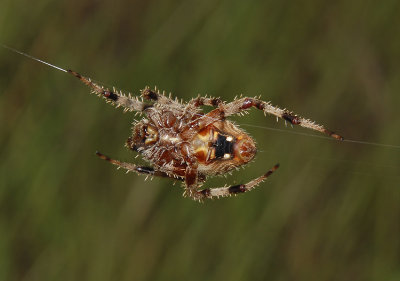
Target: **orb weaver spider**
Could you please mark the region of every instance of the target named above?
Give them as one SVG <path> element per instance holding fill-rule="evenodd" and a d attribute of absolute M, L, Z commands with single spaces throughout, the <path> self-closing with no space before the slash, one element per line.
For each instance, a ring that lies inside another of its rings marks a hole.
<path fill-rule="evenodd" d="M 145 118 L 139 121 L 133 121 L 132 136 L 127 139 L 126 146 L 130 149 L 137 152 L 150 163 L 151 167 L 122 162 L 108 157 L 99 152 L 95 152 L 99 157 L 129 172 L 135 172 L 140 175 L 164 177 L 182 181 L 184 188 L 184 195 L 198 201 L 210 198 L 223 197 L 246 192 L 252 190 L 265 180 L 278 168 L 279 164 L 275 165 L 264 174 L 244 184 L 214 188 L 199 189 L 208 177 L 225 174 L 250 162 L 254 157 L 257 151 L 255 141 L 235 124 L 226 118 L 236 114 L 241 114 L 253 107 L 264 112 L 265 115 L 269 114 L 293 124 L 320 132 L 341 141 L 343 137 L 308 119 L 303 118 L 285 109 L 281 109 L 257 98 L 243 97 L 227 103 L 218 98 L 204 97 L 199 96 L 184 103 L 160 93 L 157 89 L 153 90 L 147 87 L 141 91 L 141 97 L 126 95 L 113 89 L 112 91 L 93 82 L 89 79 L 74 71 L 61 68 L 0 43 L 3 47 L 61 71 L 69 73 L 91 88 L 92 92 L 118 107 L 123 107 L 125 111 L 129 111 L 144 114 Z M 202 112 L 201 106 L 210 106 L 215 108 L 207 113 Z"/>
<path fill-rule="evenodd" d="M 235 124 L 226 118 L 236 114 L 241 114 L 252 107 L 282 119 L 292 124 L 318 131 L 339 140 L 344 140 L 341 136 L 312 121 L 303 118 L 286 110 L 281 109 L 257 98 L 243 97 L 227 103 L 218 98 L 204 97 L 199 96 L 184 103 L 160 93 L 157 89 L 153 90 L 147 87 L 141 91 L 141 99 L 102 87 L 76 72 L 69 70 L 67 71 L 91 88 L 92 92 L 118 107 L 123 107 L 125 111 L 139 112 L 146 116 L 142 120 L 134 122 L 132 136 L 127 139 L 126 146 L 130 149 L 137 152 L 153 166 L 141 166 L 112 159 L 96 151 L 99 157 L 117 166 L 138 174 L 169 178 L 182 181 L 184 186 L 184 195 L 198 201 L 210 198 L 223 197 L 246 192 L 252 190 L 265 180 L 278 168 L 279 164 L 275 165 L 263 175 L 245 184 L 198 190 L 207 177 L 224 174 L 249 162 L 253 159 L 257 151 L 255 141 Z M 203 113 L 200 106 L 210 106 L 215 108 L 207 113 Z"/>

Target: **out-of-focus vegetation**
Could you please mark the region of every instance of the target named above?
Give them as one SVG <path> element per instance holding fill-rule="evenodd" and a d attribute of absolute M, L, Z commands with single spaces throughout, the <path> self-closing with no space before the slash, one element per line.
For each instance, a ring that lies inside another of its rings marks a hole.
<path fill-rule="evenodd" d="M 388 280 L 400 280 L 400 149 L 343 142 L 243 126 L 257 141 L 260 151 L 255 162 L 226 179 L 214 178 L 207 182 L 208 187 L 244 182 L 261 174 L 279 161 L 281 168 L 257 190 L 234 198 L 217 200 L 199 204 L 181 197 L 182 189 L 164 178 L 147 181 L 133 174 L 126 175 L 93 155 L 96 150 L 125 161 L 138 161 L 123 145 L 129 134 L 133 116 L 107 105 L 72 77 L 4 49 L 0 50 L 0 280 Z M 156 86 L 186 100 L 200 93 L 213 95 L 229 101 L 236 95 L 257 95 L 319 122 L 350 139 L 400 145 L 400 1 L 389 1 L 167 1 L 19 1 L 3 0 L 0 4 L 0 41 L 62 67 L 73 69 L 102 82 L 135 92 L 147 85 Z M 235 119 L 238 123 L 284 129 L 290 132 L 314 133 L 300 128 L 285 128 L 283 124 L 252 109 L 250 116 Z"/>

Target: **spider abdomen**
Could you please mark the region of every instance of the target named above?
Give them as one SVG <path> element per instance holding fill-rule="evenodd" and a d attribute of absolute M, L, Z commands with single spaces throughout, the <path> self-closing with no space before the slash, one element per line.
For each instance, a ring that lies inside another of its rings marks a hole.
<path fill-rule="evenodd" d="M 204 174 L 211 175 L 222 174 L 247 163 L 253 159 L 256 153 L 256 147 L 253 139 L 228 120 L 224 120 L 222 121 L 218 121 L 211 124 L 200 131 L 194 136 L 191 142 L 192 147 L 199 164 L 199 171 Z"/>

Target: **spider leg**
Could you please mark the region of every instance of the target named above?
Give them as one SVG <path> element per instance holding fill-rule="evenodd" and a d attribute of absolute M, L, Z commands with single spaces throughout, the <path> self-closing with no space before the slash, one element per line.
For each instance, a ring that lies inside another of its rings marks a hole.
<path fill-rule="evenodd" d="M 261 183 L 267 179 L 272 173 L 278 169 L 279 165 L 278 163 L 263 175 L 245 184 L 236 185 L 228 187 L 213 188 L 209 188 L 196 191 L 188 194 L 191 198 L 198 201 L 202 201 L 205 199 L 209 199 L 214 198 L 225 197 L 238 194 L 247 192 L 257 187 Z M 186 190 L 184 194 L 186 196 Z"/>
<path fill-rule="evenodd" d="M 174 99 L 173 101 L 170 97 L 168 97 L 163 94 L 161 94 L 159 90 L 155 89 L 156 90 L 152 90 L 148 87 L 144 88 L 146 89 L 141 90 L 141 95 L 147 100 L 151 100 L 160 104 L 169 104 L 174 103 Z"/>
<path fill-rule="evenodd" d="M 106 99 L 107 101 L 112 103 L 118 107 L 123 106 L 125 111 L 136 111 L 141 112 L 147 108 L 153 106 L 139 101 L 138 97 L 133 97 L 129 94 L 128 96 L 120 92 L 110 90 L 91 81 L 91 79 L 83 76 L 76 72 L 68 69 L 68 73 L 69 73 L 78 78 L 81 82 L 85 84 L 91 88 L 93 93 L 97 94 L 97 95 Z"/>
<path fill-rule="evenodd" d="M 198 96 L 198 97 L 193 99 L 188 102 L 188 104 L 193 106 L 195 107 L 199 107 L 204 105 L 208 106 L 217 107 L 223 101 L 219 98 L 215 98 L 211 97 L 210 98 Z"/>
<path fill-rule="evenodd" d="M 281 109 L 277 107 L 273 106 L 268 102 L 263 101 L 256 98 L 246 97 L 234 101 L 227 104 L 220 104 L 219 108 L 224 114 L 224 116 L 228 116 L 239 113 L 253 107 L 263 111 L 266 114 L 271 114 L 277 117 L 285 120 L 289 122 L 294 125 L 297 125 L 323 133 L 332 137 L 338 140 L 343 140 L 343 137 L 327 129 L 323 126 L 319 125 L 312 121 L 299 116 L 285 109 Z"/>
<path fill-rule="evenodd" d="M 180 178 L 176 178 L 164 172 L 158 171 L 151 167 L 142 166 L 138 166 L 134 164 L 125 162 L 121 162 L 117 160 L 109 158 L 110 157 L 106 156 L 99 152 L 96 152 L 96 155 L 100 157 L 100 158 L 109 162 L 119 167 L 123 168 L 127 170 L 127 172 L 135 172 L 140 175 L 147 175 L 160 177 L 164 177 L 182 181 L 184 179 Z"/>

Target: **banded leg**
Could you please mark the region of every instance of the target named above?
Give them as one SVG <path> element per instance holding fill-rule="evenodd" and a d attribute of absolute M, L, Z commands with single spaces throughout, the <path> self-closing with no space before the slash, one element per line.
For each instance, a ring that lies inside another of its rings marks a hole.
<path fill-rule="evenodd" d="M 199 107 L 204 105 L 208 106 L 217 107 L 223 101 L 219 98 L 214 98 L 210 97 L 210 98 L 198 96 L 198 97 L 193 99 L 189 101 L 189 105 L 193 105 L 195 107 Z"/>
<path fill-rule="evenodd" d="M 83 83 L 91 88 L 93 93 L 101 97 L 103 97 L 109 102 L 113 103 L 116 107 L 120 107 L 120 106 L 124 107 L 124 111 L 136 111 L 141 112 L 147 108 L 152 106 L 141 101 L 136 97 L 131 97 L 130 93 L 127 97 L 123 92 L 112 91 L 91 81 L 91 79 L 87 78 L 72 70 L 68 70 L 68 72 L 79 79 Z"/>
<path fill-rule="evenodd" d="M 266 114 L 271 114 L 277 117 L 285 120 L 289 122 L 294 125 L 296 125 L 317 131 L 330 136 L 338 140 L 343 140 L 343 137 L 327 129 L 323 126 L 319 125 L 312 121 L 299 116 L 285 109 L 281 109 L 277 107 L 273 106 L 268 102 L 263 101 L 256 98 L 245 97 L 234 101 L 227 104 L 220 104 L 220 110 L 223 111 L 225 116 L 228 116 L 239 113 L 252 107 L 262 110 Z"/>
<path fill-rule="evenodd" d="M 217 197 L 217 198 L 230 196 L 234 194 L 244 193 L 249 191 L 257 187 L 261 183 L 267 179 L 272 173 L 278 169 L 279 164 L 277 164 L 273 167 L 263 175 L 257 178 L 252 180 L 246 184 L 235 185 L 230 187 L 210 188 L 205 189 L 201 190 L 191 193 L 187 194 L 193 199 L 198 201 L 202 201 L 205 199 L 209 199 Z"/>
<path fill-rule="evenodd" d="M 127 172 L 135 172 L 140 175 L 147 175 L 161 177 L 171 178 L 171 179 L 183 181 L 183 179 L 181 178 L 175 178 L 171 176 L 166 173 L 159 171 L 153 169 L 152 167 L 138 166 L 134 164 L 125 162 L 121 162 L 117 160 L 109 158 L 110 157 L 106 156 L 99 152 L 96 152 L 96 155 L 100 157 L 100 158 L 109 162 L 121 168 L 123 168 L 127 170 Z"/>
<path fill-rule="evenodd" d="M 141 95 L 147 100 L 151 100 L 155 102 L 157 102 L 161 104 L 169 104 L 175 102 L 171 98 L 164 95 L 164 93 L 160 93 L 160 91 L 156 89 L 154 90 L 152 90 L 148 87 L 144 88 L 146 89 L 141 90 Z"/>

